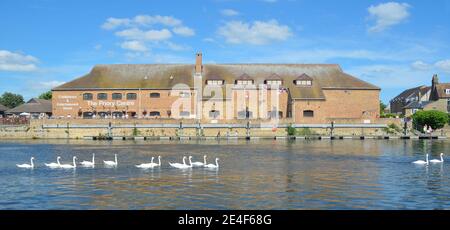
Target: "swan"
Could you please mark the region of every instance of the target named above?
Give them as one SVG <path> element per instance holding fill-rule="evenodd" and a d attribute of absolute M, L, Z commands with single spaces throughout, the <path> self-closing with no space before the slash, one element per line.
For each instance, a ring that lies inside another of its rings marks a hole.
<path fill-rule="evenodd" d="M 428 165 L 429 163 L 428 158 L 429 154 L 426 154 L 426 161 L 420 160 L 415 161 L 411 163 L 417 164 L 421 164 L 421 165 L 425 164 Z"/>
<path fill-rule="evenodd" d="M 74 170 L 76 167 L 76 161 L 77 157 L 75 155 L 73 158 L 73 165 L 69 164 L 62 164 L 59 166 L 60 168 L 69 169 L 73 168 Z"/>
<path fill-rule="evenodd" d="M 213 164 L 208 164 L 203 167 L 210 168 L 219 168 L 219 163 L 218 165 L 219 158 L 216 158 L 215 161 L 216 164 L 215 165 Z"/>
<path fill-rule="evenodd" d="M 17 167 L 22 168 L 29 168 L 33 169 L 34 167 L 34 162 L 33 164 L 34 157 L 30 157 L 32 158 L 30 160 L 31 164 L 17 164 L 16 163 Z"/>
<path fill-rule="evenodd" d="M 95 165 L 95 153 L 93 153 L 92 157 L 92 161 L 82 161 L 81 164 L 82 166 L 87 167 L 94 167 Z"/>
<path fill-rule="evenodd" d="M 200 167 L 206 165 L 206 155 L 204 155 L 203 159 L 205 160 L 202 162 L 192 162 L 191 160 L 192 156 L 189 157 L 190 166 L 191 165 L 195 167 Z"/>
<path fill-rule="evenodd" d="M 170 163 L 169 161 L 169 165 L 176 168 L 181 169 L 191 168 L 192 166 L 193 165 L 188 165 L 185 163 L 186 157 L 187 156 L 183 156 L 183 164 L 177 163 Z"/>
<path fill-rule="evenodd" d="M 151 159 L 151 163 L 145 163 L 137 165 L 135 166 L 138 168 L 144 168 L 142 169 L 152 168 L 156 166 L 158 164 L 154 163 L 153 164 L 154 158 L 153 156 Z"/>
<path fill-rule="evenodd" d="M 62 157 L 58 156 L 57 159 L 57 163 L 54 162 L 50 163 L 45 163 L 46 166 L 51 168 L 55 168 L 60 167 L 61 163 L 60 165 L 60 158 Z"/>
<path fill-rule="evenodd" d="M 116 167 L 118 164 L 117 158 L 117 154 L 115 154 L 115 161 L 103 161 L 106 166 L 112 166 Z"/>
<path fill-rule="evenodd" d="M 443 153 L 440 153 L 440 160 L 436 159 L 433 159 L 429 161 L 432 163 L 443 163 L 444 161 L 443 157 Z"/>

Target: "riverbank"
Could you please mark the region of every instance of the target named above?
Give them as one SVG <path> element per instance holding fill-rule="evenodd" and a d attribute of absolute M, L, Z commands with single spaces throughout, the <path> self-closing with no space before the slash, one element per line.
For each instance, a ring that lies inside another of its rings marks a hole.
<path fill-rule="evenodd" d="M 400 119 L 381 119 L 376 123 L 368 124 L 355 121 L 342 121 L 326 124 L 292 124 L 287 121 L 283 121 L 276 125 L 259 121 L 243 121 L 232 123 L 198 123 L 187 120 L 180 121 L 174 120 L 93 120 L 71 119 L 37 119 L 21 125 L 8 125 L 0 126 L 0 139 L 87 139 L 100 140 L 104 139 L 115 140 L 178 140 L 189 139 L 193 140 L 216 139 L 443 139 L 448 137 L 448 130 L 443 130 L 431 135 L 417 135 L 408 127 L 406 136 L 403 132 Z"/>

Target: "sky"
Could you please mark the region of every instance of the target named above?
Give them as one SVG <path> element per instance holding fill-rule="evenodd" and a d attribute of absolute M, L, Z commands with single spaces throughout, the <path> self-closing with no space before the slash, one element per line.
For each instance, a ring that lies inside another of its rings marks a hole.
<path fill-rule="evenodd" d="M 367 0 L 221 0 L 159 1 L 155 0 L 73 1 L 47 0 L 0 0 L 0 94 L 6 91 L 21 94 L 27 100 L 65 82 L 70 81 L 87 73 L 97 64 L 142 63 L 195 63 L 195 52 L 202 51 L 204 63 L 294 63 L 339 64 L 343 71 L 382 88 L 381 100 L 386 103 L 405 89 L 423 85 L 430 85 L 433 73 L 438 75 L 441 82 L 450 82 L 450 0 L 436 0 L 373 1 Z"/>

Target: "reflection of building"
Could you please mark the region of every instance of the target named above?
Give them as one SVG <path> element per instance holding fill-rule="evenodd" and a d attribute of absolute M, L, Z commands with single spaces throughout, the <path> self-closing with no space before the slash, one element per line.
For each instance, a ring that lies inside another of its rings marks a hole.
<path fill-rule="evenodd" d="M 153 64 L 131 65 L 99 65 L 94 67 L 90 73 L 53 89 L 53 115 L 60 117 L 90 117 L 94 114 L 98 117 L 112 116 L 176 118 L 199 118 L 198 114 L 202 113 L 202 119 L 266 119 L 271 117 L 292 118 L 298 123 L 319 123 L 328 122 L 330 118 L 376 119 L 379 115 L 379 88 L 343 72 L 338 65 L 326 64 L 210 64 L 202 65 L 202 53 L 196 55 L 196 64 Z M 200 93 L 203 97 L 198 101 Z"/>
<path fill-rule="evenodd" d="M 432 79 L 432 83 L 431 87 L 423 86 L 418 87 L 406 90 L 396 97 L 390 101 L 391 111 L 394 113 L 402 114 L 408 116 L 413 114 L 419 110 L 438 110 L 444 112 L 450 112 L 450 83 L 439 83 L 438 76 L 434 75 Z"/>
<path fill-rule="evenodd" d="M 7 110 L 4 114 L 10 114 L 19 115 L 23 113 L 25 113 L 29 114 L 33 117 L 37 118 L 44 115 L 49 116 L 53 115 L 52 114 L 52 104 L 50 100 L 46 100 L 42 99 L 32 98 L 26 103 L 18 106 L 12 109 Z"/>

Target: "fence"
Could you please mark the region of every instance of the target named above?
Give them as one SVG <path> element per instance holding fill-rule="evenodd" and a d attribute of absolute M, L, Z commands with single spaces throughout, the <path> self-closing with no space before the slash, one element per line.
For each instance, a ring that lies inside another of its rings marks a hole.
<path fill-rule="evenodd" d="M 4 126 L 13 125 L 29 125 L 30 121 L 28 118 L 24 117 L 8 117 L 6 118 L 0 118 L 0 125 Z"/>

